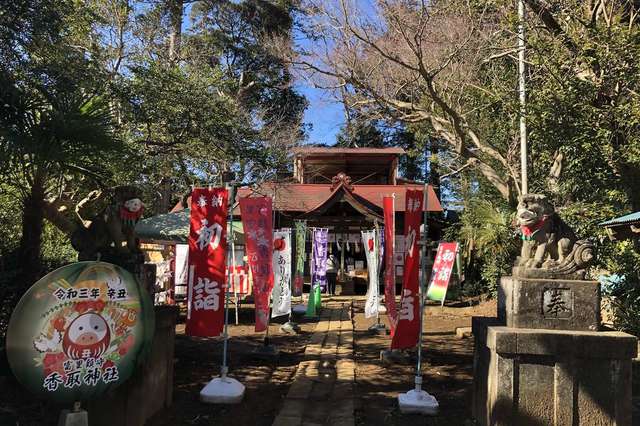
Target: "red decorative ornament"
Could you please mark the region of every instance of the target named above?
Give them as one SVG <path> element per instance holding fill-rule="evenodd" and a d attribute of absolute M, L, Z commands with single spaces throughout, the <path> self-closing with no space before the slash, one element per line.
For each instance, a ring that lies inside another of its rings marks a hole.
<path fill-rule="evenodd" d="M 523 225 L 520 227 L 523 235 L 523 239 L 528 240 L 532 239 L 534 234 L 543 227 L 549 218 L 549 215 L 544 215 L 539 221 L 531 225 Z"/>
<path fill-rule="evenodd" d="M 374 241 L 371 237 L 368 241 L 368 245 L 369 251 L 373 251 L 374 249 Z"/>
<path fill-rule="evenodd" d="M 284 239 L 283 238 L 279 238 L 274 240 L 274 250 L 277 251 L 283 251 L 285 248 L 286 244 Z"/>

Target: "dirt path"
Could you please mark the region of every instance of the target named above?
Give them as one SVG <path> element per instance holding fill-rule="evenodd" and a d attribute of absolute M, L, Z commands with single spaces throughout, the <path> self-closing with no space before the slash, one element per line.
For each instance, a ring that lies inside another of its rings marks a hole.
<path fill-rule="evenodd" d="M 470 395 L 472 380 L 473 339 L 456 339 L 455 328 L 471 326 L 471 315 L 491 315 L 495 310 L 495 304 L 489 302 L 478 306 L 466 308 L 452 308 L 428 307 L 425 313 L 423 357 L 425 374 L 423 388 L 436 397 L 440 405 L 440 415 L 433 417 L 401 414 L 398 408 L 397 395 L 412 388 L 414 383 L 415 355 L 411 358 L 411 365 L 383 365 L 379 358 L 381 350 L 389 348 L 391 336 L 383 335 L 373 335 L 367 330 L 376 320 L 364 318 L 363 305 L 359 303 L 354 306 L 354 344 L 356 367 L 356 391 L 358 402 L 356 413 L 356 424 L 369 426 L 386 425 L 445 425 L 449 426 L 470 424 Z"/>
<path fill-rule="evenodd" d="M 425 314 L 423 331 L 424 389 L 435 396 L 440 404 L 440 415 L 433 417 L 400 414 L 396 396 L 413 388 L 415 353 L 408 365 L 383 365 L 379 358 L 380 351 L 389 347 L 390 337 L 386 335 L 372 335 L 366 330 L 375 320 L 363 318 L 363 300 L 356 300 L 353 309 L 353 324 L 342 314 L 334 319 L 340 329 L 339 336 L 330 338 L 331 314 L 327 323 L 325 338 L 311 337 L 324 326 L 321 321 L 296 317 L 303 331 L 297 336 L 286 335 L 279 331 L 279 324 L 287 319 L 281 317 L 271 325 L 272 342 L 279 347 L 280 355 L 277 360 L 267 361 L 255 358 L 251 352 L 262 343 L 263 334 L 253 333 L 253 306 L 245 306 L 240 313 L 240 325 L 230 327 L 230 374 L 246 385 L 246 393 L 242 404 L 227 406 L 209 405 L 199 402 L 199 392 L 211 377 L 218 375 L 221 359 L 222 340 L 218 339 L 198 339 L 185 337 L 182 325 L 177 328 L 173 407 L 149 420 L 148 426 L 201 425 L 228 425 L 235 426 L 272 425 L 285 406 L 290 396 L 298 396 L 309 390 L 310 407 L 324 407 L 324 414 L 317 410 L 298 417 L 310 424 L 318 424 L 341 403 L 346 411 L 352 410 L 353 418 L 345 422 L 332 424 L 352 424 L 365 426 L 424 425 L 471 426 L 470 402 L 472 385 L 473 338 L 459 339 L 454 335 L 456 327 L 470 326 L 472 316 L 495 316 L 495 302 L 486 302 L 472 307 L 428 307 Z M 41 425 L 56 425 L 59 408 L 33 398 L 10 377 L 0 377 L 0 424 Z M 640 424 L 640 369 L 634 361 L 634 424 Z M 336 387 L 344 361 L 348 361 L 351 372 L 355 368 L 355 384 Z M 301 376 L 306 377 L 308 372 L 318 384 L 316 391 L 305 379 L 296 385 Z M 352 343 L 353 349 L 344 354 L 339 354 L 339 345 L 349 348 Z M 335 356 L 329 360 L 326 355 L 335 348 Z M 354 327 L 350 343 L 350 326 Z M 331 302 L 346 303 L 346 299 Z M 322 403 L 314 404 L 315 398 Z"/>
<path fill-rule="evenodd" d="M 178 327 L 176 339 L 176 354 L 174 380 L 174 401 L 171 408 L 155 416 L 146 424 L 150 426 L 197 425 L 271 425 L 282 404 L 298 365 L 303 359 L 306 345 L 316 325 L 315 321 L 299 317 L 294 318 L 302 328 L 299 335 L 285 335 L 279 329 L 280 325 L 286 321 L 286 317 L 281 317 L 271 321 L 270 329 L 271 343 L 277 346 L 280 352 L 278 359 L 266 360 L 255 357 L 252 353 L 258 346 L 262 345 L 264 333 L 254 333 L 254 316 L 253 306 L 249 305 L 240 310 L 240 324 L 230 326 L 229 363 L 230 375 L 246 385 L 245 399 L 239 405 L 216 405 L 204 404 L 199 401 L 199 392 L 210 379 L 218 375 L 221 362 L 222 340 L 190 338 L 183 334 L 183 326 Z"/>

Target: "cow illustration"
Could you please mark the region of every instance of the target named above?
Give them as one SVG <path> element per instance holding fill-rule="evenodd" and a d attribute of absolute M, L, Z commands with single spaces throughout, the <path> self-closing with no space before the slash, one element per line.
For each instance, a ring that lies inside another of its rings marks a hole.
<path fill-rule="evenodd" d="M 110 330 L 108 325 L 102 316 L 96 313 L 90 312 L 81 315 L 74 319 L 66 331 L 62 342 L 63 350 L 68 357 L 72 359 L 98 358 L 105 352 L 109 345 L 110 341 Z"/>

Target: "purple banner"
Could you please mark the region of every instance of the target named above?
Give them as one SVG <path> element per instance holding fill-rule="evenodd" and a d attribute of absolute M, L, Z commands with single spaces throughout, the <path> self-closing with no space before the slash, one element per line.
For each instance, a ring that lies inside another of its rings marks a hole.
<path fill-rule="evenodd" d="M 328 229 L 318 228 L 313 231 L 313 258 L 311 266 L 312 268 L 312 288 L 319 286 L 322 292 L 326 292 L 327 286 L 327 279 L 326 275 L 327 265 L 327 251 Z"/>

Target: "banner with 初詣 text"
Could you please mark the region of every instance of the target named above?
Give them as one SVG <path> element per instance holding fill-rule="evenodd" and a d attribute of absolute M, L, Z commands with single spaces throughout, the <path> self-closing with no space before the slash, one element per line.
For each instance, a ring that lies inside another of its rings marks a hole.
<path fill-rule="evenodd" d="M 418 244 L 423 202 L 423 190 L 407 190 L 406 194 L 404 264 L 403 286 L 397 327 L 392 339 L 391 349 L 403 349 L 410 348 L 416 345 L 420 334 L 420 314 L 418 273 L 419 269 L 419 249 Z"/>
<path fill-rule="evenodd" d="M 395 198 L 391 196 L 384 196 L 383 201 L 384 227 L 384 248 L 385 275 L 384 273 L 385 304 L 387 309 L 387 314 L 390 323 L 391 335 L 394 335 L 397 322 L 397 312 L 395 298 L 395 274 L 394 255 L 395 249 L 394 245 L 395 239 L 395 208 L 394 204 Z"/>
<path fill-rule="evenodd" d="M 378 253 L 377 230 L 372 230 L 368 231 L 362 231 L 362 237 L 367 263 L 369 284 L 367 292 L 367 297 L 365 307 L 365 318 L 370 318 L 378 315 L 379 298 L 378 265 L 379 257 Z"/>
<path fill-rule="evenodd" d="M 431 275 L 430 283 L 427 292 L 427 297 L 432 300 L 441 301 L 439 302 L 444 303 L 449 282 L 455 261 L 458 248 L 457 242 L 444 242 L 439 244 Z"/>
<path fill-rule="evenodd" d="M 219 336 L 222 332 L 224 324 L 224 294 L 226 266 L 226 237 L 228 202 L 228 191 L 224 188 L 195 188 L 192 193 L 190 214 L 188 294 L 187 298 L 188 304 L 187 319 L 185 333 L 190 336 L 207 337 Z"/>
<path fill-rule="evenodd" d="M 256 322 L 255 327 L 256 332 L 266 331 L 268 325 L 270 293 L 273 287 L 273 270 L 272 266 L 273 248 L 272 201 L 270 197 L 256 197 L 254 198 L 241 198 L 239 202 L 243 227 L 245 231 L 245 247 L 253 282 L 253 291 L 255 303 Z"/>
<path fill-rule="evenodd" d="M 274 284 L 272 295 L 272 319 L 279 316 L 288 315 L 291 311 L 291 230 L 278 230 L 274 231 L 273 258 Z"/>

